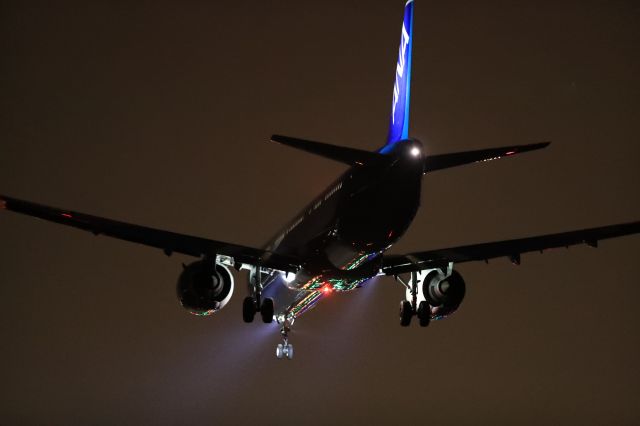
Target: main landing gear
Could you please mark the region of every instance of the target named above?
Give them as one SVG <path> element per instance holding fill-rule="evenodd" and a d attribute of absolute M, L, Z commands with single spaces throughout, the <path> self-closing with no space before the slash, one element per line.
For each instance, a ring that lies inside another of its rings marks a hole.
<path fill-rule="evenodd" d="M 418 309 L 414 309 L 414 307 L 410 301 L 405 300 L 401 302 L 400 307 L 400 326 L 406 327 L 410 325 L 413 316 L 416 315 L 419 321 L 419 325 L 422 327 L 427 327 L 430 323 L 431 317 L 430 312 L 430 308 L 429 304 L 425 301 L 421 301 L 418 306 Z"/>
<path fill-rule="evenodd" d="M 406 297 L 400 304 L 400 325 L 406 327 L 410 325 L 413 316 L 417 316 L 420 327 L 427 327 L 431 321 L 431 307 L 420 285 L 431 275 L 424 271 L 420 273 L 416 272 L 412 272 L 408 283 L 404 281 L 401 277 L 396 276 L 396 280 L 405 286 L 406 290 Z M 443 277 L 445 273 L 450 276 L 451 264 L 447 272 L 438 271 Z"/>
<path fill-rule="evenodd" d="M 284 323 L 281 329 L 281 335 L 283 339 L 283 343 L 277 345 L 276 352 L 276 358 L 281 359 L 285 357 L 290 360 L 293 358 L 293 345 L 288 343 L 288 334 L 291 330 L 290 328 L 292 323 L 287 319 L 285 319 Z"/>
<path fill-rule="evenodd" d="M 259 267 L 251 267 L 249 274 L 249 289 L 250 295 L 244 298 L 242 312 L 244 321 L 248 323 L 253 322 L 255 315 L 259 312 L 264 323 L 273 323 L 275 311 L 273 298 L 262 298 L 263 282 L 263 270 Z M 280 333 L 284 342 L 277 345 L 276 352 L 277 359 L 287 358 L 292 360 L 294 352 L 293 347 L 288 341 L 288 335 L 291 330 L 294 318 L 287 318 L 287 313 L 278 316 L 278 323 L 282 324 Z"/>
<path fill-rule="evenodd" d="M 242 313 L 244 322 L 249 323 L 253 322 L 255 315 L 259 312 L 264 323 L 270 323 L 273 321 L 274 311 L 274 301 L 270 298 L 265 298 L 260 304 L 260 297 L 256 298 L 249 296 L 244 299 L 243 304 Z"/>
<path fill-rule="evenodd" d="M 264 323 L 270 323 L 273 321 L 274 313 L 274 303 L 273 299 L 269 298 L 262 299 L 261 295 L 262 289 L 262 281 L 260 268 L 256 268 L 250 272 L 249 279 L 249 286 L 251 295 L 246 297 L 243 302 L 242 314 L 244 322 L 249 323 L 253 322 L 255 315 L 259 312 Z"/>

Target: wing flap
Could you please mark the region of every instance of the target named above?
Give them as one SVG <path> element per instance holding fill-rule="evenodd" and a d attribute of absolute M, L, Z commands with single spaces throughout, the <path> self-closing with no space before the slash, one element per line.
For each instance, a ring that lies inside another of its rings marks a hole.
<path fill-rule="evenodd" d="M 175 252 L 197 257 L 218 254 L 232 257 L 235 262 L 261 266 L 295 273 L 300 263 L 298 259 L 259 249 L 193 236 L 113 220 L 68 210 L 52 207 L 0 195 L 0 207 L 5 209 L 57 223 L 85 230 L 91 232 L 95 235 L 104 235 L 161 249 L 167 254 Z"/>
<path fill-rule="evenodd" d="M 451 262 L 487 261 L 494 258 L 507 257 L 514 263 L 519 264 L 521 254 L 531 252 L 576 245 L 585 244 L 595 247 L 600 240 L 640 233 L 640 221 L 632 222 L 588 229 L 516 239 L 420 252 L 403 255 L 384 257 L 382 271 L 388 275 L 393 275 L 430 268 L 441 267 Z"/>

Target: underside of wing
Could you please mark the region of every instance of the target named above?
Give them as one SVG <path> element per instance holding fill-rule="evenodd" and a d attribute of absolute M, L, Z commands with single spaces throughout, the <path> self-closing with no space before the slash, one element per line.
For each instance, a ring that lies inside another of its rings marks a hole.
<path fill-rule="evenodd" d="M 56 208 L 0 195 L 0 208 L 89 231 L 96 235 L 104 235 L 161 249 L 168 255 L 174 252 L 199 257 L 221 255 L 231 257 L 235 263 L 241 264 L 258 265 L 269 268 L 290 272 L 296 272 L 300 264 L 298 259 L 259 249 L 172 232 L 113 220 L 68 210 Z"/>
<path fill-rule="evenodd" d="M 494 258 L 507 257 L 515 264 L 520 264 L 520 255 L 524 253 L 569 246 L 583 244 L 597 247 L 600 240 L 638 233 L 640 232 L 640 222 L 634 222 L 547 235 L 471 245 L 413 253 L 405 255 L 385 256 L 382 269 L 385 274 L 392 275 L 431 268 L 441 267 L 451 262 L 456 263 L 474 261 L 487 261 Z"/>

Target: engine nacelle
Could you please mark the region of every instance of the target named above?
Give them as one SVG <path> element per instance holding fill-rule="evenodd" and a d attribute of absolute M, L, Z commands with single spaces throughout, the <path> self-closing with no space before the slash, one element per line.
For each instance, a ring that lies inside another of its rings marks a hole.
<path fill-rule="evenodd" d="M 199 316 L 205 316 L 210 315 L 219 310 L 227 304 L 231 297 L 234 289 L 234 277 L 226 266 L 209 261 L 201 260 L 185 266 L 179 277 L 177 285 L 177 295 L 180 301 L 181 305 L 192 313 Z"/>
<path fill-rule="evenodd" d="M 425 298 L 431 307 L 431 317 L 436 320 L 444 318 L 455 312 L 463 301 L 466 291 L 466 286 L 461 274 L 454 270 L 450 276 L 442 280 L 438 273 L 429 274 L 424 281 L 422 290 Z"/>

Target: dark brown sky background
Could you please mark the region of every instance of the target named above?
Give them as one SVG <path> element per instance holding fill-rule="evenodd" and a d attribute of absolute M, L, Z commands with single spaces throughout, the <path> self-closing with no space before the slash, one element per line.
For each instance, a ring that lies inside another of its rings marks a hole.
<path fill-rule="evenodd" d="M 273 351 L 279 340 L 275 327 L 240 322 L 246 276 L 238 274 L 236 293 L 230 305 L 213 318 L 197 318 L 184 312 L 175 298 L 175 282 L 186 256 L 165 257 L 160 251 L 5 212 L 0 217 L 0 424 L 29 424 L 293 424 L 640 424 L 640 282 L 638 271 L 639 236 L 603 242 L 598 250 L 582 247 L 524 256 L 520 268 L 504 260 L 459 266 L 468 284 L 467 298 L 456 315 L 427 329 L 398 327 L 397 310 L 404 291 L 390 279 L 379 279 L 373 286 L 329 299 L 295 323 L 295 361 L 277 361 Z M 380 147 L 386 137 L 403 1 L 245 1 L 237 2 L 3 2 L 0 8 L 0 193 L 103 216 L 259 247 L 341 172 L 344 166 L 267 142 L 273 132 L 369 149 Z M 392 250 L 402 252 L 502 239 L 637 220 L 640 147 L 640 7 L 638 1 L 448 2 L 416 0 L 415 16 L 411 134 L 434 153 L 552 140 L 550 149 L 507 160 L 435 173 L 424 180 L 423 206 L 407 236 Z"/>

